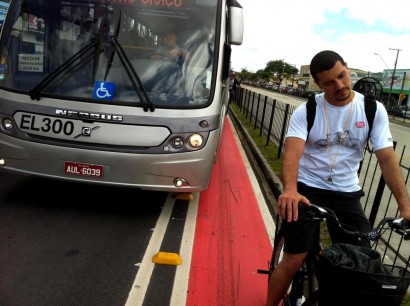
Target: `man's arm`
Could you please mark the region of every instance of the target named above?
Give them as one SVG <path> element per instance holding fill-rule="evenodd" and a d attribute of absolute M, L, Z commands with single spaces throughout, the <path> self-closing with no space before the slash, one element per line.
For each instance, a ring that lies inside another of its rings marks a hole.
<path fill-rule="evenodd" d="M 410 202 L 409 195 L 407 191 L 397 158 L 395 152 L 392 147 L 385 148 L 375 151 L 376 156 L 378 160 L 384 179 L 387 185 L 392 192 L 398 204 L 400 212 L 400 216 L 410 220 Z"/>
<path fill-rule="evenodd" d="M 286 218 L 288 222 L 295 221 L 298 219 L 298 205 L 300 201 L 308 205 L 311 203 L 306 198 L 298 193 L 297 188 L 297 182 L 299 167 L 299 161 L 304 151 L 305 146 L 305 142 L 303 139 L 295 137 L 287 137 L 286 141 L 284 158 L 282 164 L 282 171 L 283 193 L 279 196 L 278 203 L 278 207 L 282 220 Z"/>

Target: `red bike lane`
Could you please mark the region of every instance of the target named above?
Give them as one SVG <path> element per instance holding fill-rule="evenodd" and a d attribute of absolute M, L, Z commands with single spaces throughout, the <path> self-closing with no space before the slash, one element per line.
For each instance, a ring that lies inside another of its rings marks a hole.
<path fill-rule="evenodd" d="M 240 153 L 239 146 L 234 136 L 231 124 L 227 117 L 224 129 L 218 160 L 214 167 L 209 189 L 200 195 L 196 227 L 186 305 L 191 306 L 196 305 L 229 306 L 233 305 L 242 306 L 265 306 L 267 290 L 267 275 L 258 274 L 257 269 L 266 269 L 272 249 L 272 247 L 244 161 Z"/>

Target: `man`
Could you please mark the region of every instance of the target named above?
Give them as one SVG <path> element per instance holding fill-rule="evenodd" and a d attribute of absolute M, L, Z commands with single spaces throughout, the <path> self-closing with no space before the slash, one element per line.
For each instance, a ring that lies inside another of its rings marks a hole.
<path fill-rule="evenodd" d="M 298 219 L 303 213 L 303 209 L 313 203 L 333 209 L 342 223 L 347 224 L 361 231 L 370 230 L 370 224 L 363 211 L 359 200 L 364 194 L 360 187 L 357 173 L 367 140 L 369 128 L 364 109 L 364 96 L 352 90 L 349 69 L 341 56 L 333 51 L 326 50 L 314 55 L 310 65 L 310 71 L 314 81 L 323 92 L 316 96 L 317 107 L 314 123 L 308 135 L 305 103 L 294 111 L 289 126 L 286 141 L 286 148 L 282 166 L 283 191 L 278 200 L 278 210 L 283 220 L 285 240 L 283 259 L 274 271 L 269 282 L 267 306 L 278 305 L 290 284 L 294 275 L 301 265 L 310 248 L 319 240 L 319 223 L 313 224 L 305 220 Z M 393 147 L 387 112 L 381 102 L 376 102 L 377 107 L 370 139 L 385 180 L 398 203 L 401 217 L 410 219 L 410 201 Z M 349 238 L 338 232 L 328 224 L 329 232 L 333 243 L 338 242 L 353 243 Z M 368 245 L 365 241 L 363 245 Z M 303 204 L 300 208 L 299 203 Z"/>
<path fill-rule="evenodd" d="M 182 65 L 189 57 L 188 53 L 177 45 L 177 37 L 174 26 L 170 26 L 164 31 L 162 39 L 162 44 L 155 52 L 151 57 L 151 59 L 160 60 L 169 60 L 173 61 L 179 65 Z"/>
<path fill-rule="evenodd" d="M 240 83 L 235 72 L 231 72 L 230 78 L 229 81 L 229 100 L 230 102 L 234 100 L 235 98 L 236 89 L 239 87 L 240 87 Z"/>

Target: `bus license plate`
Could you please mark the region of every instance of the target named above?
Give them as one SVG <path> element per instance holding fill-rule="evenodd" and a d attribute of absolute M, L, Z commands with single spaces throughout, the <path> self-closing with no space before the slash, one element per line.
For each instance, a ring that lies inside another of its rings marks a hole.
<path fill-rule="evenodd" d="M 67 161 L 66 163 L 65 161 L 65 173 L 71 175 L 87 176 L 92 177 L 102 177 L 103 175 L 103 166 L 99 165 L 80 163 Z"/>

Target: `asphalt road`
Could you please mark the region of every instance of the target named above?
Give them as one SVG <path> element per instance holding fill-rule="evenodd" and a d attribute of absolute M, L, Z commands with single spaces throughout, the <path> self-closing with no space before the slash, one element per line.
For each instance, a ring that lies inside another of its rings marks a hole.
<path fill-rule="evenodd" d="M 168 193 L 140 191 L 135 189 L 70 183 L 37 178 L 29 178 L 21 179 L 0 171 L 0 305 L 5 306 L 40 305 L 76 305 L 123 306 L 126 302 L 139 267 L 167 197 Z M 163 284 L 159 291 L 165 299 L 169 291 Z M 174 242 L 178 250 L 180 244 Z"/>

